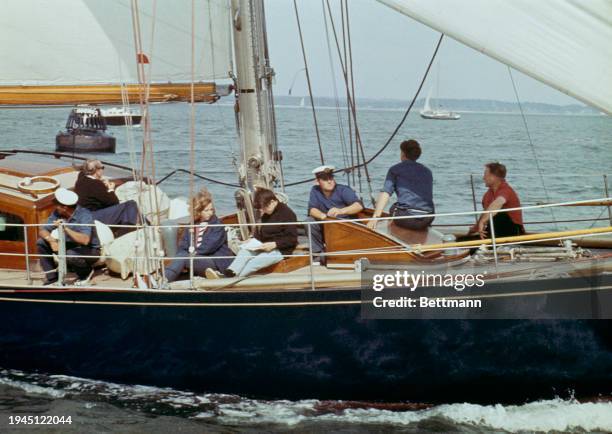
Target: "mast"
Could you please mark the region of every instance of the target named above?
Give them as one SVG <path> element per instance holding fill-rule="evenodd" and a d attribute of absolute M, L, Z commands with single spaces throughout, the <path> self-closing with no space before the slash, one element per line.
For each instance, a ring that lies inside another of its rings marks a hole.
<path fill-rule="evenodd" d="M 263 0 L 232 0 L 233 34 L 236 65 L 236 92 L 237 98 L 236 107 L 241 148 L 241 160 L 239 170 L 239 180 L 242 187 L 247 192 L 252 192 L 255 186 L 262 186 L 272 189 L 277 182 L 282 182 L 282 175 L 280 165 L 281 156 L 277 149 L 275 120 L 272 87 L 273 69 L 270 67 L 265 22 L 264 5 Z"/>

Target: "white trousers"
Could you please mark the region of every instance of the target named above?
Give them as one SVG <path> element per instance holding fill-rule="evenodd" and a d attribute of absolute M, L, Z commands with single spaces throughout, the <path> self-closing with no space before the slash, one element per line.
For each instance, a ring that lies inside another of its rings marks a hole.
<path fill-rule="evenodd" d="M 245 277 L 259 270 L 279 262 L 284 259 L 281 253 L 277 248 L 269 252 L 256 252 L 241 248 L 233 261 L 228 268 L 232 270 L 238 277 Z"/>

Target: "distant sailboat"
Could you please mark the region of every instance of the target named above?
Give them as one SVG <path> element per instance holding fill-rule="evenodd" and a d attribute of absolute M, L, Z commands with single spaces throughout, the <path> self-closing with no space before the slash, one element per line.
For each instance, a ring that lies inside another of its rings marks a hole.
<path fill-rule="evenodd" d="M 442 110 L 438 107 L 432 109 L 430 102 L 432 87 L 430 90 L 426 98 L 425 103 L 423 108 L 420 112 L 421 117 L 425 119 L 444 120 L 457 120 L 461 118 L 460 114 L 450 111 Z"/>
<path fill-rule="evenodd" d="M 300 102 L 300 107 L 303 108 L 305 107 L 305 98 L 302 98 Z"/>

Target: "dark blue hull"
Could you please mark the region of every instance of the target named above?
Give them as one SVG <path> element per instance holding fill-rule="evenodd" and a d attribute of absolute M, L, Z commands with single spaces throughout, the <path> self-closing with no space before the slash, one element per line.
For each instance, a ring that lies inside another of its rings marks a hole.
<path fill-rule="evenodd" d="M 507 402 L 566 395 L 573 390 L 578 397 L 612 393 L 612 320 L 361 320 L 358 290 L 298 291 L 264 293 L 91 291 L 36 291 L 0 294 L 0 367 L 36 370 L 134 384 L 145 384 L 208 392 L 234 393 L 253 397 L 299 399 L 303 398 L 435 402 L 445 401 Z"/>

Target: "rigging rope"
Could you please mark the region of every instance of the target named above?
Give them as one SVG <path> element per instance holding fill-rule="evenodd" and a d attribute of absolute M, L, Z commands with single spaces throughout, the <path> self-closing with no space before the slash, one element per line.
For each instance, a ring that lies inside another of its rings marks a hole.
<path fill-rule="evenodd" d="M 551 202 L 549 193 L 545 183 L 541 167 L 540 166 L 535 147 L 531 138 L 530 133 L 526 119 L 518 93 L 512 73 L 510 66 L 508 66 L 508 71 L 515 95 L 522 119 L 533 156 L 534 161 L 539 175 L 546 198 L 546 201 L 550 203 Z M 553 221 L 555 221 L 555 226 L 558 230 L 558 226 L 556 222 L 553 209 L 551 207 L 550 211 Z"/>
<path fill-rule="evenodd" d="M 356 144 L 358 145 L 364 164 L 364 172 L 366 176 L 366 180 L 371 201 L 374 207 L 375 205 L 375 199 L 372 190 L 371 179 L 366 161 L 366 159 L 363 145 L 357 124 L 357 117 L 354 82 L 353 65 L 352 46 L 350 28 L 348 1 L 345 0 L 345 11 L 348 46 L 348 52 L 350 61 L 346 60 L 349 67 L 351 82 L 351 87 L 352 103 L 351 105 L 353 118 L 355 126 L 355 132 Z M 360 191 L 361 189 L 361 183 L 360 185 Z M 359 158 L 359 151 L 358 156 Z"/>
<path fill-rule="evenodd" d="M 441 34 L 435 49 L 424 74 L 417 90 L 399 123 L 386 141 L 370 158 L 360 165 L 355 165 L 334 170 L 336 173 L 344 171 L 349 171 L 365 164 L 369 164 L 382 154 L 395 137 L 405 122 L 420 93 L 441 45 L 444 35 L 445 34 Z M 289 187 L 312 182 L 314 178 L 307 178 L 307 179 L 285 184 L 285 187 Z M 222 185 L 236 187 L 236 185 L 223 182 L 215 179 L 201 177 L 210 182 Z M 176 172 L 176 170 L 162 179 L 163 181 Z"/>
<path fill-rule="evenodd" d="M 311 104 L 314 124 L 318 146 L 321 164 L 325 164 L 321 142 L 313 96 L 310 77 L 309 70 L 307 62 L 306 55 L 300 21 L 297 4 L 296 0 L 293 0 L 294 8 L 297 24 L 301 47 L 305 73 L 307 81 L 309 96 Z"/>
<path fill-rule="evenodd" d="M 412 100 L 399 123 L 385 143 L 381 147 L 380 149 L 365 162 L 362 164 L 368 164 L 375 160 L 386 149 L 402 127 L 416 101 L 421 90 L 424 84 L 442 42 L 444 34 L 441 34 L 431 59 L 425 72 L 418 88 Z M 312 182 L 312 177 L 304 180 L 294 182 L 286 184 L 286 186 L 293 186 L 302 184 Z M 339 172 L 347 170 L 351 170 L 355 168 L 355 166 L 335 170 L 335 172 Z"/>
<path fill-rule="evenodd" d="M 150 118 L 148 100 L 147 78 L 144 67 L 145 59 L 145 55 L 143 50 L 140 19 L 140 12 L 138 4 L 138 0 L 133 0 L 131 4 L 132 8 L 132 20 L 135 48 L 137 56 L 137 73 L 139 85 L 139 101 L 141 109 L 143 113 L 143 134 L 142 155 L 140 171 L 141 180 L 145 179 L 146 157 L 153 158 L 153 150 L 150 144 L 151 140 L 150 131 Z M 143 233 L 144 247 L 144 273 L 151 276 L 151 270 L 149 242 L 147 233 Z M 149 188 L 149 200 L 156 205 L 156 216 L 159 216 L 159 208 L 156 202 L 151 201 L 151 193 Z M 139 182 L 139 198 L 142 197 L 143 189 L 143 182 Z M 140 244 L 140 232 L 137 238 L 137 243 Z M 159 224 L 159 218 L 152 223 Z M 151 174 L 152 179 L 154 175 L 154 169 Z M 144 215 L 141 222 L 144 225 Z M 143 95 L 143 87 L 146 89 Z"/>
<path fill-rule="evenodd" d="M 323 14 L 327 48 L 332 82 L 338 127 L 343 159 L 343 163 L 345 167 L 349 167 L 348 153 L 340 108 L 334 63 L 332 54 L 327 15 L 325 7 L 325 0 L 321 0 Z M 350 172 L 345 172 L 347 178 L 347 182 L 350 186 Z"/>
<path fill-rule="evenodd" d="M 328 0 L 326 0 L 329 15 L 336 44 L 338 56 L 345 84 L 346 100 L 348 131 L 350 152 L 351 166 L 355 166 L 355 156 L 353 144 L 353 121 L 350 109 L 350 94 L 346 76 L 346 72 L 343 61 L 347 57 L 345 25 L 343 4 L 340 1 L 340 10 L 342 30 L 343 52 L 344 58 L 341 52 L 338 42 L 338 39 L 335 27 L 334 20 L 330 5 Z M 353 185 L 356 186 L 355 175 L 355 171 L 351 170 Z M 361 183 L 361 175 L 360 168 L 357 166 L 357 173 L 360 185 Z"/>

